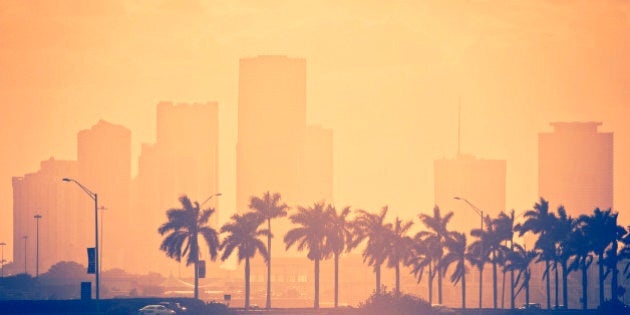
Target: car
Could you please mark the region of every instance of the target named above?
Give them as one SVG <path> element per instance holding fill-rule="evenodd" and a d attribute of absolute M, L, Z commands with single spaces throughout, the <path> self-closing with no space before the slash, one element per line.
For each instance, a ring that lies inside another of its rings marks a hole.
<path fill-rule="evenodd" d="M 528 304 L 524 304 L 518 309 L 541 309 L 542 307 L 540 303 L 526 303 Z"/>
<path fill-rule="evenodd" d="M 174 315 L 177 313 L 163 305 L 148 305 L 138 310 L 138 315 Z"/>
<path fill-rule="evenodd" d="M 179 303 L 177 302 L 160 302 L 159 305 L 162 305 L 166 307 L 171 310 L 175 311 L 177 315 L 178 314 L 183 314 L 186 312 L 187 308 Z"/>

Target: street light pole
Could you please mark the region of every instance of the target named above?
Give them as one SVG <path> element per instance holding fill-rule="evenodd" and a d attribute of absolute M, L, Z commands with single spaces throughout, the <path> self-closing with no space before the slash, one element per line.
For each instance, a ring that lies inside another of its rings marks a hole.
<path fill-rule="evenodd" d="M 73 182 L 76 184 L 94 200 L 95 229 L 95 264 L 95 297 L 97 301 L 97 308 L 98 306 L 98 302 L 100 298 L 99 291 L 99 254 L 98 247 L 99 249 L 98 234 L 98 194 L 93 192 L 79 182 L 73 179 L 69 178 L 63 178 L 62 180 L 65 182 Z"/>
<path fill-rule="evenodd" d="M 102 205 L 99 209 L 101 210 L 101 222 L 100 231 L 101 237 L 100 250 L 101 248 L 99 259 L 99 265 L 98 263 L 99 269 L 99 273 L 102 269 L 102 258 L 104 250 L 104 245 L 103 247 L 104 239 L 104 231 L 103 227 L 104 221 L 104 210 L 107 210 L 107 208 L 103 206 Z"/>
<path fill-rule="evenodd" d="M 24 273 L 27 274 L 27 241 L 28 237 L 26 236 L 21 237 L 24 239 Z"/>
<path fill-rule="evenodd" d="M 482 287 L 483 277 L 483 263 L 486 263 L 483 261 L 484 251 L 484 243 L 483 239 L 484 223 L 484 218 L 483 211 L 477 207 L 465 198 L 456 196 L 453 198 L 456 200 L 460 200 L 465 202 L 480 216 L 481 220 L 480 219 L 481 225 L 480 223 L 481 228 L 480 241 L 480 260 L 481 268 L 480 266 L 479 287 L 479 306 L 480 314 L 482 314 L 482 297 L 483 299 L 482 291 L 483 285 Z"/>
<path fill-rule="evenodd" d="M 216 193 L 210 196 L 206 199 L 200 204 L 200 208 L 211 199 L 216 196 L 217 196 L 217 197 L 222 195 L 222 193 Z"/>
<path fill-rule="evenodd" d="M 198 291 L 199 271 L 199 251 L 197 251 L 194 263 L 194 298 L 197 299 L 198 297 Z M 210 200 L 214 197 L 217 196 L 217 197 L 223 195 L 220 193 L 216 193 L 211 195 L 206 199 L 199 205 L 199 210 L 201 210 L 201 207 Z"/>
<path fill-rule="evenodd" d="M 42 217 L 40 214 L 36 214 L 34 217 L 36 220 L 36 278 L 38 278 L 39 272 L 39 219 L 43 218 Z"/>
<path fill-rule="evenodd" d="M 4 242 L 0 242 L 1 252 L 1 258 L 0 258 L 2 270 L 1 268 L 1 276 L 3 279 L 4 275 L 4 256 L 3 252 L 4 250 L 4 246 L 7 244 Z"/>

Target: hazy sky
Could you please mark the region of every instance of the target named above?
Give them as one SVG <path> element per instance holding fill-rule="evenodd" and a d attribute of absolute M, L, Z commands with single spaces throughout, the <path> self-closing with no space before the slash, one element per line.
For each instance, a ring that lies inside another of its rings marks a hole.
<path fill-rule="evenodd" d="M 191 102 L 219 101 L 220 112 L 220 181 L 222 210 L 231 212 L 235 203 L 235 164 L 238 58 L 267 54 L 280 54 L 307 59 L 308 122 L 334 129 L 334 202 L 374 210 L 388 203 L 393 214 L 409 218 L 433 208 L 433 159 L 455 156 L 457 140 L 457 105 L 462 100 L 462 151 L 484 158 L 507 159 L 507 207 L 521 210 L 530 207 L 537 199 L 537 133 L 551 130 L 550 121 L 603 121 L 602 131 L 615 132 L 615 205 L 625 223 L 624 210 L 630 208 L 630 57 L 630 2 L 621 0 L 488 1 L 458 0 L 407 1 L 79 1 L 0 1 L 0 148 L 0 239 L 9 243 L 4 255 L 10 255 L 12 244 L 12 177 L 38 170 L 40 161 L 53 156 L 58 159 L 76 159 L 76 133 L 102 119 L 131 128 L 134 176 L 141 142 L 155 142 L 155 108 L 158 101 Z"/>

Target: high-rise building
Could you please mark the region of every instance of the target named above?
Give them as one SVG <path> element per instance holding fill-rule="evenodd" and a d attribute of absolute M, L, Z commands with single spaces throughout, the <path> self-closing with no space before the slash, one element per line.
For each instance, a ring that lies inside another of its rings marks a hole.
<path fill-rule="evenodd" d="M 455 200 L 454 197 L 464 198 L 489 215 L 495 217 L 502 211 L 506 211 L 506 160 L 479 159 L 469 155 L 460 155 L 453 159 L 440 159 L 434 161 L 434 196 L 435 204 L 439 206 L 443 213 L 452 211 L 455 213 L 450 223 L 452 228 L 463 231 L 468 231 L 480 227 L 480 220 L 472 219 L 477 217 L 469 205 L 459 200 Z"/>
<path fill-rule="evenodd" d="M 42 216 L 39 222 L 39 274 L 45 273 L 54 264 L 60 261 L 74 261 L 87 265 L 86 247 L 94 247 L 94 237 L 93 216 L 93 204 L 89 198 L 82 198 L 83 192 L 77 189 L 72 189 L 61 179 L 65 177 L 77 177 L 78 173 L 77 161 L 64 161 L 51 159 L 41 162 L 41 168 L 36 172 L 13 178 L 13 214 L 14 260 L 16 269 L 22 272 L 22 266 L 26 266 L 28 274 L 36 275 L 37 223 L 34 217 L 37 213 Z M 23 236 L 27 237 L 25 244 Z"/>
<path fill-rule="evenodd" d="M 99 250 L 99 256 L 103 256 L 101 268 L 123 267 L 132 249 L 128 246 L 129 236 L 124 233 L 119 233 L 115 231 L 131 231 L 131 216 L 132 210 L 130 206 L 131 171 L 131 131 L 125 127 L 100 120 L 97 124 L 86 130 L 81 130 L 78 134 L 78 175 L 76 179 L 93 192 L 98 194 L 99 204 L 104 210 L 102 222 L 104 235 Z M 112 233 L 107 233 L 108 229 Z"/>
<path fill-rule="evenodd" d="M 239 71 L 237 163 L 237 212 L 242 213 L 248 211 L 249 199 L 253 196 L 260 196 L 267 191 L 281 193 L 283 202 L 294 208 L 298 205 L 309 206 L 318 201 L 332 201 L 332 131 L 318 127 L 307 127 L 306 118 L 306 63 L 305 59 L 282 56 L 260 56 L 241 59 Z M 275 237 L 272 254 L 283 254 L 279 249 L 284 248 L 281 237 Z M 276 224 L 279 228 L 273 234 L 281 236 L 288 230 L 285 218 Z"/>
<path fill-rule="evenodd" d="M 178 198 L 185 194 L 193 201 L 203 203 L 208 197 L 220 192 L 218 185 L 218 104 L 213 102 L 191 104 L 166 102 L 160 102 L 157 106 L 157 140 L 155 144 L 143 144 L 139 160 L 138 176 L 135 181 L 138 194 L 134 201 L 135 207 L 138 211 L 136 220 L 140 220 L 146 224 L 139 229 L 138 239 L 145 245 L 138 253 L 141 259 L 149 258 L 153 261 L 166 261 L 165 254 L 158 250 L 162 239 L 157 232 L 158 227 L 166 221 L 166 210 L 173 208 L 181 208 Z M 202 205 L 202 209 L 213 208 L 217 211 L 212 215 L 210 223 L 215 229 L 219 228 L 219 215 L 218 206 L 220 198 L 215 197 Z"/>
<path fill-rule="evenodd" d="M 555 128 L 553 132 L 539 133 L 538 157 L 539 169 L 538 173 L 539 195 L 550 202 L 550 210 L 555 210 L 559 205 L 563 205 L 569 215 L 576 217 L 582 214 L 591 214 L 596 207 L 607 209 L 613 207 L 613 132 L 597 132 L 601 122 L 555 122 L 550 124 Z"/>

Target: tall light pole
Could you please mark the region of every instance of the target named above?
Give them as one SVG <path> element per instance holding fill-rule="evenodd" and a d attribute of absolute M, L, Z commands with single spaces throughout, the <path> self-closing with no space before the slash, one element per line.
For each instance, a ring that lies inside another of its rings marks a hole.
<path fill-rule="evenodd" d="M 23 236 L 24 244 L 24 273 L 27 274 L 27 241 L 28 237 L 27 236 Z"/>
<path fill-rule="evenodd" d="M 483 210 L 480 209 L 466 199 L 462 197 L 455 196 L 454 199 L 463 201 L 467 203 L 480 217 L 481 226 L 480 245 L 481 243 L 480 250 L 480 263 L 481 265 L 479 269 L 479 306 L 480 314 L 482 314 L 482 297 L 483 299 L 482 290 L 483 286 L 482 285 L 483 280 L 484 246 L 483 240 L 484 222 Z"/>
<path fill-rule="evenodd" d="M 4 242 L 0 242 L 1 252 L 1 258 L 0 258 L 2 270 L 1 268 L 1 276 L 3 279 L 4 275 L 3 273 L 4 271 L 4 254 L 3 256 L 4 246 L 7 244 Z"/>
<path fill-rule="evenodd" d="M 73 182 L 76 184 L 94 200 L 95 227 L 95 262 L 94 260 L 95 266 L 95 297 L 98 303 L 100 298 L 99 291 L 99 254 L 98 247 L 99 249 L 98 234 L 98 195 L 90 190 L 79 182 L 73 179 L 69 178 L 63 178 L 62 180 L 65 182 Z"/>
<path fill-rule="evenodd" d="M 194 279 L 195 283 L 194 284 L 195 289 L 194 292 L 194 298 L 196 299 L 198 298 L 198 294 L 199 264 L 199 250 L 197 250 L 197 253 L 195 258 L 194 267 Z M 223 195 L 220 193 L 216 193 L 211 195 L 202 202 L 199 206 L 199 210 L 201 210 L 201 207 L 210 200 L 214 197 L 217 196 L 217 197 Z"/>
<path fill-rule="evenodd" d="M 39 219 L 43 218 L 42 217 L 40 214 L 36 214 L 34 217 L 36 220 L 36 278 L 38 278 L 39 270 Z"/>
<path fill-rule="evenodd" d="M 103 206 L 102 205 L 99 209 L 101 210 L 101 224 L 100 228 L 101 240 L 100 246 L 101 250 L 99 258 L 99 273 L 102 269 L 102 259 L 104 248 L 103 244 L 104 240 L 104 231 L 103 227 L 104 221 L 104 210 L 107 210 L 107 208 Z"/>

